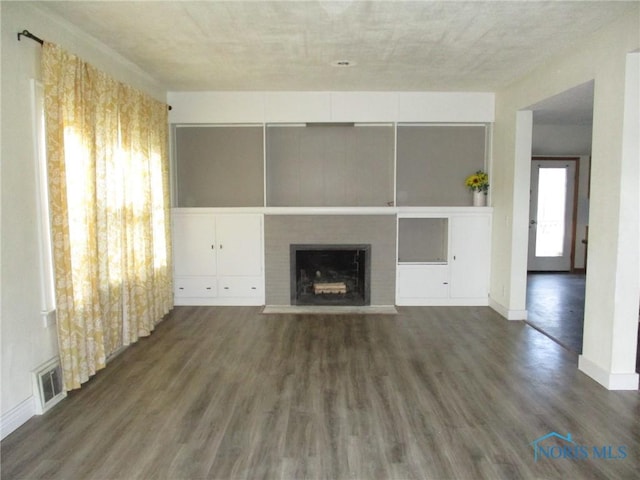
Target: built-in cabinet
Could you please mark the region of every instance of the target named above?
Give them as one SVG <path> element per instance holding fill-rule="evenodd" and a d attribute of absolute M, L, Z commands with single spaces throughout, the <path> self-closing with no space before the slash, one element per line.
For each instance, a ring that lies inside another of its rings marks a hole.
<path fill-rule="evenodd" d="M 398 257 L 396 291 L 397 305 L 488 305 L 490 254 L 491 215 L 489 208 L 461 209 L 443 209 L 439 212 L 420 212 L 398 213 Z"/>
<path fill-rule="evenodd" d="M 273 265 L 264 249 L 262 215 L 342 215 L 396 215 L 398 219 L 395 298 L 398 305 L 488 305 L 491 207 L 471 207 L 471 195 L 464 183 L 465 177 L 485 167 L 490 154 L 490 118 L 475 113 L 463 121 L 434 123 L 420 116 L 400 114 L 394 121 L 370 121 L 359 123 L 338 116 L 329 122 L 323 116 L 307 118 L 304 123 L 287 123 L 277 115 L 252 123 L 239 122 L 237 118 L 218 124 L 199 124 L 193 120 L 173 124 L 173 233 L 175 300 L 176 305 L 222 305 L 265 304 L 265 276 L 277 284 L 289 282 L 288 274 L 274 278 L 271 271 L 264 273 L 264 265 Z M 313 96 L 301 95 L 306 99 L 326 100 L 325 95 Z M 395 99 L 408 108 L 403 95 Z M 346 95 L 345 100 L 370 98 Z M 358 101 L 358 113 L 367 104 Z M 387 260 L 393 266 L 394 260 L 391 253 Z M 430 102 L 435 98 L 415 97 Z M 389 296 L 393 296 L 393 286 L 389 286 Z M 376 273 L 374 264 L 372 274 L 375 283 Z M 330 94 L 333 100 L 343 97 Z"/>
<path fill-rule="evenodd" d="M 396 305 L 488 305 L 491 221 L 491 208 L 479 207 L 451 207 L 426 209 L 399 209 L 397 216 L 397 240 L 398 250 L 396 274 Z M 173 226 L 174 291 L 176 305 L 265 305 L 264 267 L 263 215 L 250 213 L 212 213 L 207 209 L 174 209 L 172 218 Z"/>
<path fill-rule="evenodd" d="M 205 211 L 197 212 L 192 209 L 173 210 L 172 220 L 173 228 L 174 293 L 175 305 L 264 305 L 263 240 L 263 216 L 259 214 L 216 214 Z"/>

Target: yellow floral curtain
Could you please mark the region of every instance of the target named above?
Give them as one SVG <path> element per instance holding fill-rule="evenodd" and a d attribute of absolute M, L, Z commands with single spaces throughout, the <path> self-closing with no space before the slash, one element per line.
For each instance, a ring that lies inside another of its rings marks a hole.
<path fill-rule="evenodd" d="M 124 85 L 55 45 L 45 42 L 42 61 L 45 96 L 45 117 L 50 204 L 59 348 L 66 390 L 75 389 L 105 365 L 108 355 L 148 334 L 172 307 L 169 218 L 168 130 L 166 105 L 128 86 Z"/>

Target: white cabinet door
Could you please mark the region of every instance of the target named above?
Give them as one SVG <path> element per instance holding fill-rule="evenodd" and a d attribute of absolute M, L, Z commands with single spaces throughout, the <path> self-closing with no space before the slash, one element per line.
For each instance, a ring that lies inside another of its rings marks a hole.
<path fill-rule="evenodd" d="M 173 248 L 174 270 L 176 276 L 216 276 L 216 238 L 215 217 L 210 215 L 194 214 L 173 215 Z"/>
<path fill-rule="evenodd" d="M 263 281 L 261 277 L 222 277 L 219 282 L 219 296 L 225 298 L 232 298 L 236 297 L 243 298 L 260 297 L 263 293 Z"/>
<path fill-rule="evenodd" d="M 449 296 L 449 269 L 448 265 L 398 265 L 398 300 L 418 300 L 418 305 L 423 299 L 446 298 Z"/>
<path fill-rule="evenodd" d="M 184 298 L 199 297 L 197 298 L 209 297 L 213 298 L 217 296 L 217 282 L 215 277 L 179 277 L 174 280 L 174 290 L 176 298 Z"/>
<path fill-rule="evenodd" d="M 490 248 L 490 217 L 485 215 L 455 216 L 450 219 L 450 264 L 451 268 L 450 287 L 450 294 L 452 298 L 487 298 L 488 293 Z"/>
<path fill-rule="evenodd" d="M 216 217 L 218 273 L 221 276 L 259 276 L 262 272 L 262 215 L 242 214 L 243 215 L 220 215 Z"/>

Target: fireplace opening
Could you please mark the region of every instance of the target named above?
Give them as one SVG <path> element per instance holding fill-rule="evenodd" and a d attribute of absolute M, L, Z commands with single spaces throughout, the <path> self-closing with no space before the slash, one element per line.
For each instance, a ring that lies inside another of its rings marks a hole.
<path fill-rule="evenodd" d="M 290 245 L 291 292 L 291 305 L 320 305 L 361 306 L 370 305 L 370 257 L 371 245 Z"/>

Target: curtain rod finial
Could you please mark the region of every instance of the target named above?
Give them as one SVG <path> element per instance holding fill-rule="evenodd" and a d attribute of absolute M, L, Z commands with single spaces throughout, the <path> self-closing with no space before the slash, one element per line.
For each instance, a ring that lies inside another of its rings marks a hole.
<path fill-rule="evenodd" d="M 24 36 L 33 40 L 37 42 L 41 45 L 44 45 L 44 41 L 27 30 L 25 29 L 21 32 L 17 32 L 17 38 L 19 42 L 21 40 L 21 36 Z"/>

